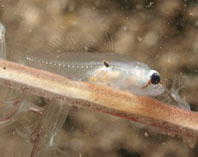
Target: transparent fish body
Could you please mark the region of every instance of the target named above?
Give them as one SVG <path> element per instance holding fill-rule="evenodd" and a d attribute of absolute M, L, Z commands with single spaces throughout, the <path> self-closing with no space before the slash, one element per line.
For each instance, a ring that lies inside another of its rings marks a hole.
<path fill-rule="evenodd" d="M 44 53 L 41 51 L 37 51 L 29 53 L 23 54 L 23 55 L 15 53 L 15 57 L 9 60 L 37 68 L 60 74 L 74 80 L 91 82 L 97 84 L 102 84 L 106 85 L 122 90 L 126 90 L 140 95 L 147 96 L 158 96 L 165 92 L 164 91 L 168 92 L 169 97 L 180 106 L 187 109 L 191 109 L 190 108 L 189 104 L 182 99 L 173 85 L 173 87 L 171 90 L 167 90 L 161 83 L 155 84 L 148 84 L 151 79 L 151 74 L 158 74 L 158 72 L 152 69 L 145 64 L 132 59 L 129 57 L 114 53 L 96 53 L 98 52 L 88 53 L 83 52 L 77 53 L 70 53 L 65 49 L 65 40 L 58 40 L 58 45 L 57 42 L 49 46 L 55 51 L 48 53 Z M 5 34 L 6 30 L 4 26 L 0 23 L 0 59 L 7 59 L 5 38 Z M 72 46 L 72 48 L 78 46 Z M 71 44 L 66 44 L 68 46 Z M 62 49 L 58 49 L 61 47 Z"/>
<path fill-rule="evenodd" d="M 5 59 L 6 59 L 6 52 L 5 37 L 5 32 L 6 32 L 5 28 L 1 23 L 0 21 L 0 58 Z"/>
<path fill-rule="evenodd" d="M 151 74 L 159 72 L 153 70 L 145 64 L 132 59 L 128 56 L 126 56 L 115 53 L 109 52 L 111 53 L 89 52 L 54 53 L 30 52 L 32 53 L 27 53 L 21 57 L 18 57 L 17 62 L 25 65 L 45 70 L 60 74 L 69 78 L 73 80 L 90 82 L 92 83 L 105 85 L 122 90 L 130 91 L 139 95 L 150 96 L 154 96 L 159 95 L 164 92 L 164 87 L 160 84 L 152 85 L 151 83 L 147 88 L 143 89 L 141 88 L 146 85 L 151 78 Z"/>

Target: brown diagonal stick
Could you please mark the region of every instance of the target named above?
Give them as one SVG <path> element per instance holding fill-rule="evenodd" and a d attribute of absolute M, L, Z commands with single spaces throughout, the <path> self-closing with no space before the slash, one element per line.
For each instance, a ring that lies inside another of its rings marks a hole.
<path fill-rule="evenodd" d="M 94 110 L 104 112 L 113 115 L 143 123 L 154 127 L 159 128 L 163 131 L 172 134 L 177 134 L 189 139 L 196 140 L 198 139 L 198 114 L 193 112 L 159 102 L 155 100 L 146 97 L 138 96 L 134 94 L 121 91 L 113 89 L 108 87 L 100 86 L 83 82 L 76 81 L 72 81 L 68 79 L 61 76 L 55 74 L 21 65 L 11 62 L 0 60 L 0 85 L 6 86 L 17 89 L 22 92 L 24 92 L 52 99 L 70 100 L 69 104 L 83 108 L 88 108 Z"/>

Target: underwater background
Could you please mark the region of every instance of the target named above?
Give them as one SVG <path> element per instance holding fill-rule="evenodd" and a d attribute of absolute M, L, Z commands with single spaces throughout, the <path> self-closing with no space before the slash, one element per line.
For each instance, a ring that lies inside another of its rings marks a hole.
<path fill-rule="evenodd" d="M 176 87 L 184 86 L 180 93 L 181 97 L 190 104 L 193 111 L 198 111 L 198 4 L 198 0 L 166 0 L 162 1 L 158 0 L 55 0 L 0 0 L 0 21 L 5 25 L 6 29 L 7 55 L 9 60 L 15 56 L 16 51 L 22 54 L 27 50 L 35 49 L 42 50 L 46 45 L 55 40 L 64 38 L 66 46 L 73 50 L 78 50 L 78 43 L 83 45 L 87 40 L 93 51 L 109 51 L 113 47 L 115 52 L 128 55 L 135 59 L 145 63 L 154 69 L 159 71 L 163 79 L 169 87 L 176 77 L 179 83 Z M 72 107 L 62 130 L 55 140 L 62 152 L 56 156 L 83 157 L 179 157 L 198 157 L 197 143 L 194 148 L 190 148 L 188 144 L 183 142 L 181 137 L 164 135 L 158 130 L 144 125 L 97 112 Z M 30 113 L 25 113 L 13 124 L 0 129 L 0 156 L 5 157 L 25 157 L 30 156 L 32 145 L 26 136 L 28 130 L 38 121 L 38 117 Z M 31 96 L 26 96 L 37 104 L 42 106 L 47 103 L 44 99 Z M 108 43 L 111 38 L 113 42 Z"/>

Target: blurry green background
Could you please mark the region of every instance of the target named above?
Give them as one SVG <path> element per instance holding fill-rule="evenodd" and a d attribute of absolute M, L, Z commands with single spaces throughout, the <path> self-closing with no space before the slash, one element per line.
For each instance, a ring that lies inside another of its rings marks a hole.
<path fill-rule="evenodd" d="M 92 48 L 97 51 L 103 48 L 107 44 L 106 37 L 109 36 L 113 39 L 114 50 L 119 53 L 130 55 L 131 57 L 147 64 L 160 72 L 164 81 L 169 85 L 176 75 L 181 81 L 185 88 L 181 91 L 181 95 L 191 106 L 194 111 L 198 111 L 198 8 L 198 0 L 91 0 L 0 0 L 0 20 L 5 26 L 7 31 L 6 38 L 7 43 L 8 59 L 14 57 L 16 51 L 23 55 L 25 49 L 41 49 L 47 45 L 47 43 L 59 38 L 65 37 L 72 32 L 75 40 L 82 44 L 85 41 L 92 41 Z M 146 126 L 104 114 L 75 108 L 72 108 L 63 128 L 57 139 L 61 149 L 67 152 L 70 157 L 76 156 L 83 157 L 152 157 L 194 157 L 198 156 L 197 144 L 194 148 L 189 148 L 188 144 L 182 142 L 182 138 L 163 135 L 157 130 Z M 23 125 L 30 125 L 39 118 L 30 114 L 24 114 L 20 120 L 9 126 L 0 129 L 0 156 L 4 157 L 29 156 L 32 148 L 31 143 L 17 134 L 15 130 L 20 125 L 23 131 Z M 77 49 L 72 47 L 71 41 L 71 49 Z M 35 103 L 43 103 L 41 102 L 35 101 Z"/>

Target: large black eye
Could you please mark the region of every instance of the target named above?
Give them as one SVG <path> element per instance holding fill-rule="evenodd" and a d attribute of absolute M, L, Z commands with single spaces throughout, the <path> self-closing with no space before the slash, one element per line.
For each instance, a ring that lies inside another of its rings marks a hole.
<path fill-rule="evenodd" d="M 160 82 L 160 78 L 159 74 L 154 73 L 151 77 L 151 83 L 154 84 L 158 84 Z"/>

